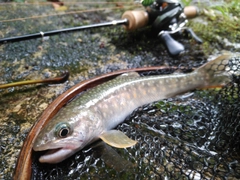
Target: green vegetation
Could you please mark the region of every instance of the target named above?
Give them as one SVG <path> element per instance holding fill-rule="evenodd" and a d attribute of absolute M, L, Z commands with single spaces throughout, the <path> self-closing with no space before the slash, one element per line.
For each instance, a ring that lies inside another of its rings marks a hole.
<path fill-rule="evenodd" d="M 190 21 L 190 25 L 199 37 L 200 37 L 204 40 L 203 49 L 206 54 L 207 55 L 211 53 L 216 49 L 221 49 L 230 50 L 240 48 L 234 43 L 240 42 L 240 20 L 238 17 L 240 10 L 240 6 L 239 1 L 235 0 L 230 2 L 224 1 L 226 2 L 221 4 L 219 3 L 213 4 L 207 7 L 203 4 L 199 3 L 198 6 L 200 9 L 200 17 Z"/>

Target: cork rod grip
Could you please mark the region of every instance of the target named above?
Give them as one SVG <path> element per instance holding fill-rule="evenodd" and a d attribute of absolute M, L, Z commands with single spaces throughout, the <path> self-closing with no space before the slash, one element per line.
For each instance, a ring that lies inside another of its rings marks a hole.
<path fill-rule="evenodd" d="M 198 16 L 199 12 L 199 9 L 195 6 L 186 6 L 184 9 L 184 13 L 188 19 L 193 18 L 197 16 Z"/>
<path fill-rule="evenodd" d="M 148 24 L 149 16 L 148 18 L 148 13 L 146 11 L 142 11 L 138 10 L 140 11 L 127 11 L 122 15 L 122 19 L 128 19 L 128 24 L 124 26 L 127 31 L 133 31 L 139 28 L 146 26 Z"/>

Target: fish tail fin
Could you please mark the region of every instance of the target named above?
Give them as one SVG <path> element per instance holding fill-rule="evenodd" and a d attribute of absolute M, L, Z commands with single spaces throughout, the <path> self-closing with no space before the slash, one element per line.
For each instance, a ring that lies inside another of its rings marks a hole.
<path fill-rule="evenodd" d="M 226 53 L 209 62 L 200 67 L 196 70 L 197 74 L 197 76 L 204 79 L 204 82 L 200 88 L 210 88 L 221 87 L 225 85 L 231 81 L 232 79 L 231 73 L 229 73 L 230 68 L 229 67 L 229 60 L 231 59 L 231 55 L 230 53 Z"/>

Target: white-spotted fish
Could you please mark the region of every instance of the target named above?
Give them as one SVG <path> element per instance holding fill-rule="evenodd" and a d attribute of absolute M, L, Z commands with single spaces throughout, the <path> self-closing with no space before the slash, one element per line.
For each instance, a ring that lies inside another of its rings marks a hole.
<path fill-rule="evenodd" d="M 39 161 L 43 163 L 57 163 L 62 161 L 92 142 L 100 138 L 109 145 L 120 148 L 125 148 L 135 145 L 136 141 L 130 139 L 123 133 L 112 128 L 123 122 L 126 117 L 131 114 L 133 110 L 142 105 L 170 97 L 199 88 L 203 88 L 219 86 L 223 85 L 231 81 L 231 76 L 225 71 L 228 66 L 230 55 L 225 54 L 220 56 L 214 60 L 209 62 L 192 72 L 187 74 L 178 74 L 149 76 L 141 77 L 135 72 L 124 74 L 114 79 L 97 86 L 91 89 L 75 99 L 60 110 L 57 114 L 41 131 L 34 143 L 33 150 L 38 151 L 50 150 L 40 157 Z"/>

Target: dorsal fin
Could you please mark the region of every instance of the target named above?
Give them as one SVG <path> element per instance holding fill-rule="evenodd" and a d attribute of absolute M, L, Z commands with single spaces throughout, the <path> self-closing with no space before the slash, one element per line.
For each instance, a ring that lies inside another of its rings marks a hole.
<path fill-rule="evenodd" d="M 131 72 L 124 73 L 116 77 L 117 78 L 130 77 L 140 77 L 140 75 L 136 72 L 133 71 Z"/>

